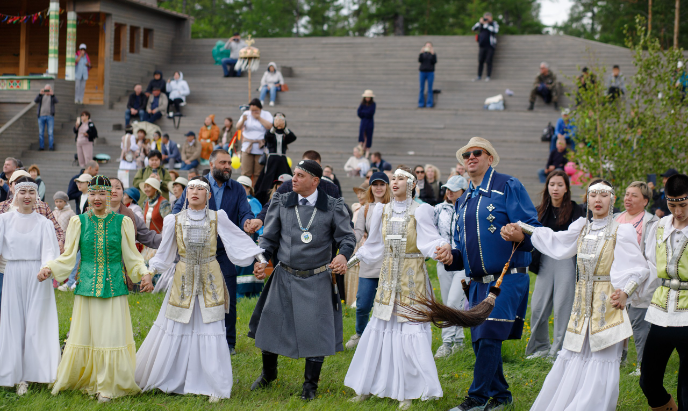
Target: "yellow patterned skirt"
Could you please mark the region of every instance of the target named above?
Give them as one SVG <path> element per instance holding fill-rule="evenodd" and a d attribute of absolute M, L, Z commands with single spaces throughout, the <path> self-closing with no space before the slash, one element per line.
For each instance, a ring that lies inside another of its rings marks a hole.
<path fill-rule="evenodd" d="M 75 297 L 69 337 L 57 371 L 57 378 L 51 393 L 56 396 L 61 390 L 79 390 L 90 395 L 100 394 L 106 397 L 113 398 L 140 393 L 140 389 L 135 382 L 136 351 L 127 296 L 122 296 L 106 299 L 80 296 Z"/>

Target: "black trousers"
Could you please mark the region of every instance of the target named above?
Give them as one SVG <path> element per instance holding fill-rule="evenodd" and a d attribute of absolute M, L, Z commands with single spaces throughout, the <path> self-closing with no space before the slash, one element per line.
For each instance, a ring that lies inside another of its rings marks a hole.
<path fill-rule="evenodd" d="M 688 411 L 688 327 L 662 327 L 652 324 L 645 345 L 641 367 L 640 386 L 648 401 L 649 406 L 653 408 L 662 406 L 668 403 L 670 399 L 670 395 L 664 387 L 663 382 L 668 361 L 674 350 L 678 352 L 680 363 L 678 373 L 677 396 L 677 403 L 679 411 Z"/>
<path fill-rule="evenodd" d="M 495 49 L 491 47 L 480 47 L 479 52 L 479 60 L 478 73 L 478 77 L 482 77 L 483 66 L 486 62 L 487 66 L 487 74 L 486 72 L 487 77 L 491 77 L 492 68 L 493 54 L 494 56 Z"/>
<path fill-rule="evenodd" d="M 170 100 L 171 105 L 170 103 L 168 106 L 168 111 L 171 112 L 176 113 L 180 112 L 180 106 L 183 101 L 181 98 L 175 98 L 174 100 Z"/>

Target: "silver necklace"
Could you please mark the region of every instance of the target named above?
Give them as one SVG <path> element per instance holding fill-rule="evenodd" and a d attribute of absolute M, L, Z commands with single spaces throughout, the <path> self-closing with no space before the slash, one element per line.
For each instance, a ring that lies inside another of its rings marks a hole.
<path fill-rule="evenodd" d="M 314 208 L 312 215 L 308 224 L 306 228 L 303 227 L 298 210 L 298 206 L 295 207 L 295 211 L 300 230 L 302 231 L 301 238 L 302 242 L 307 244 L 311 242 L 313 238 L 312 234 L 308 231 L 313 221 L 317 211 L 317 208 Z"/>

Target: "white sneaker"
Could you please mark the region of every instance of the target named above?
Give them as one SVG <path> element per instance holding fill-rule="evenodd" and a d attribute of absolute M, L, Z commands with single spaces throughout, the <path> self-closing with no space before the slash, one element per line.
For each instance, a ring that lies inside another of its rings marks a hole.
<path fill-rule="evenodd" d="M 481 77 L 479 76 L 471 80 L 473 82 L 480 81 L 481 79 Z"/>
<path fill-rule="evenodd" d="M 401 410 L 407 410 L 411 407 L 412 403 L 412 400 L 408 399 L 407 400 L 399 401 L 399 406 L 397 407 Z"/>
<path fill-rule="evenodd" d="M 66 282 L 65 284 L 60 285 L 57 289 L 60 291 L 64 292 L 68 292 L 70 289 Z"/>
<path fill-rule="evenodd" d="M 438 349 L 435 354 L 434 357 L 435 359 L 444 358 L 449 356 L 453 354 L 452 347 L 447 343 L 443 343 Z"/>
<path fill-rule="evenodd" d="M 265 104 L 263 100 L 261 100 L 261 106 L 264 106 Z"/>
<path fill-rule="evenodd" d="M 273 107 L 275 104 L 273 101 L 270 101 L 269 104 L 269 106 Z"/>
<path fill-rule="evenodd" d="M 28 383 L 26 382 L 21 382 L 16 385 L 16 392 L 17 396 L 21 396 L 25 395 L 28 391 Z"/>
<path fill-rule="evenodd" d="M 209 403 L 216 403 L 220 402 L 220 398 L 213 395 L 212 394 L 209 398 Z"/>
<path fill-rule="evenodd" d="M 456 354 L 457 352 L 461 351 L 465 348 L 465 344 L 462 342 L 455 342 L 452 346 L 452 354 Z"/>
<path fill-rule="evenodd" d="M 355 334 L 351 336 L 350 340 L 346 343 L 345 347 L 348 349 L 354 349 L 358 345 L 361 336 L 357 334 Z"/>
<path fill-rule="evenodd" d="M 174 113 L 172 112 L 168 112 L 167 118 L 168 116 L 168 118 L 172 118 L 174 117 Z"/>
<path fill-rule="evenodd" d="M 363 394 L 361 395 L 357 395 L 357 396 L 350 399 L 349 398 L 349 402 L 356 403 L 360 403 L 365 401 L 371 397 L 371 394 Z"/>
<path fill-rule="evenodd" d="M 76 282 L 69 288 L 72 290 L 74 290 L 76 287 L 77 283 Z"/>
<path fill-rule="evenodd" d="M 490 81 L 490 77 L 488 77 L 490 76 L 486 77 L 485 82 L 489 82 Z"/>
<path fill-rule="evenodd" d="M 543 350 L 532 354 L 526 357 L 527 360 L 531 360 L 544 357 L 548 355 L 548 351 L 547 350 Z"/>
<path fill-rule="evenodd" d="M 634 371 L 630 373 L 629 372 L 629 376 L 638 377 L 641 375 L 640 366 L 638 365 Z"/>

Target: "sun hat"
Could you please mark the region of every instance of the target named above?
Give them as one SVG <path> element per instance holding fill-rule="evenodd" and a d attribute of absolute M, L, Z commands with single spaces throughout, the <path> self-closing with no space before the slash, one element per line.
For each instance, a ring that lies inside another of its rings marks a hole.
<path fill-rule="evenodd" d="M 179 184 L 185 187 L 188 185 L 188 180 L 185 178 L 181 177 L 177 177 L 174 181 L 168 182 L 168 190 L 171 191 L 172 191 L 174 184 Z"/>
<path fill-rule="evenodd" d="M 358 187 L 353 187 L 353 191 L 357 194 L 360 192 L 364 192 L 367 191 L 368 186 L 369 185 L 365 182 Z"/>
<path fill-rule="evenodd" d="M 248 187 L 253 188 L 253 186 L 251 178 L 247 176 L 243 176 L 242 174 L 242 176 L 238 177 L 236 181 L 241 184 Z"/>
<path fill-rule="evenodd" d="M 27 177 L 31 178 L 31 176 L 27 171 L 23 170 L 15 170 L 9 180 L 10 185 L 13 182 L 17 179 L 21 177 Z M 90 175 L 89 177 L 89 182 L 90 180 Z"/>
<path fill-rule="evenodd" d="M 459 164 L 464 165 L 464 161 L 462 157 L 462 154 L 472 147 L 478 147 L 483 149 L 487 151 L 493 158 L 492 167 L 496 167 L 498 164 L 500 159 L 498 154 L 492 145 L 488 140 L 481 137 L 472 137 L 466 145 L 459 149 L 456 153 L 456 157 Z"/>
<path fill-rule="evenodd" d="M 373 93 L 373 91 L 369 89 L 366 89 L 362 95 L 362 97 L 369 97 L 373 98 L 376 96 Z"/>
<path fill-rule="evenodd" d="M 454 192 L 461 190 L 468 190 L 468 184 L 467 180 L 463 177 L 458 175 L 454 175 L 442 187 Z"/>
<path fill-rule="evenodd" d="M 151 177 L 147 179 L 143 182 L 139 184 L 139 189 L 140 187 L 141 192 L 144 192 L 144 188 L 145 184 L 147 184 L 154 188 L 157 191 L 162 194 L 161 189 L 161 184 L 159 180 Z"/>
<path fill-rule="evenodd" d="M 130 188 L 125 189 L 124 192 L 126 194 L 137 204 L 140 198 L 140 191 L 133 187 L 128 187 Z"/>
<path fill-rule="evenodd" d="M 93 177 L 90 174 L 84 173 L 74 180 L 74 181 L 86 183 L 90 183 Z"/>

